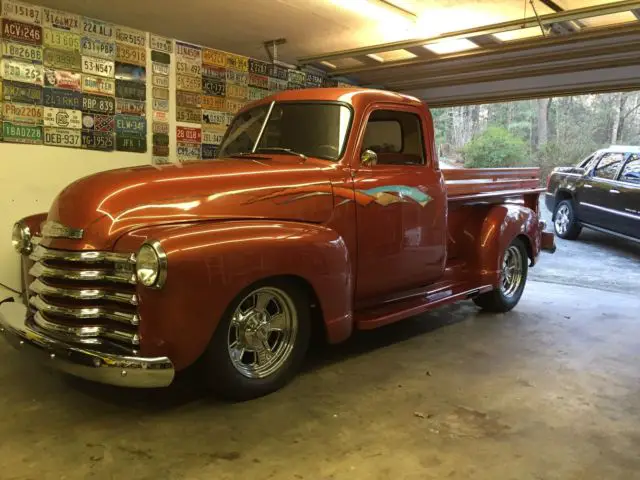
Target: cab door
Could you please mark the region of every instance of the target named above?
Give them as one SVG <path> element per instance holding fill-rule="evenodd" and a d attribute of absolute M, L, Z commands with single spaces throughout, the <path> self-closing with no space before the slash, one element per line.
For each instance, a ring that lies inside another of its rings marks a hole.
<path fill-rule="evenodd" d="M 617 212 L 617 223 L 615 231 L 640 240 L 640 155 L 636 154 L 631 154 L 621 171 L 618 181 L 614 187 L 615 192 L 614 207 Z"/>
<path fill-rule="evenodd" d="M 578 188 L 577 197 L 579 207 L 578 218 L 583 222 L 604 228 L 614 230 L 615 218 L 614 210 L 615 196 L 615 182 L 624 160 L 624 154 L 619 152 L 608 152 L 603 155 L 592 170 L 584 176 Z"/>
<path fill-rule="evenodd" d="M 443 275 L 446 249 L 446 214 L 447 208 L 443 177 L 435 158 L 428 158 L 425 140 L 431 142 L 431 132 L 423 122 L 424 112 L 416 107 L 391 104 L 371 105 L 364 117 L 356 151 L 360 153 L 367 151 L 368 159 L 376 158 L 368 164 L 361 161 L 354 166 L 353 179 L 355 192 L 358 256 L 356 291 L 356 302 L 427 285 L 439 279 Z"/>

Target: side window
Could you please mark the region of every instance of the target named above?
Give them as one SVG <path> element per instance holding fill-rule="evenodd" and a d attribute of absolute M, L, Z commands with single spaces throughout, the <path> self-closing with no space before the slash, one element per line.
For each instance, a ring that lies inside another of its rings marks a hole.
<path fill-rule="evenodd" d="M 378 155 L 378 165 L 424 165 L 424 149 L 420 119 L 417 114 L 387 110 L 377 110 L 371 114 L 367 123 L 361 151 L 368 149 L 373 151 Z"/>
<path fill-rule="evenodd" d="M 587 169 L 588 164 L 589 166 L 596 155 L 594 154 L 591 155 L 585 159 L 582 160 L 578 165 L 578 167 Z"/>
<path fill-rule="evenodd" d="M 621 164 L 624 159 L 624 155 L 621 153 L 608 153 L 603 155 L 601 159 L 593 173 L 594 177 L 602 178 L 611 180 L 615 179 Z"/>
<path fill-rule="evenodd" d="M 635 184 L 640 185 L 640 155 L 635 154 L 630 157 L 630 159 L 625 166 L 621 174 L 620 181 L 627 182 Z"/>

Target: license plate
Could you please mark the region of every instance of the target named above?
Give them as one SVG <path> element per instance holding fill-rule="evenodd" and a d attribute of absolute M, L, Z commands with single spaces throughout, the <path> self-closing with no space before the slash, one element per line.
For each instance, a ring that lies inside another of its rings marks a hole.
<path fill-rule="evenodd" d="M 82 32 L 80 15 L 71 14 L 60 10 L 45 8 L 43 10 L 44 25 L 47 27 L 51 27 L 71 31 L 77 33 Z"/>
<path fill-rule="evenodd" d="M 163 64 L 169 65 L 171 62 L 171 57 L 168 53 L 157 51 L 153 51 L 152 50 L 151 55 L 152 62 L 162 63 Z"/>
<path fill-rule="evenodd" d="M 146 121 L 144 117 L 137 116 L 123 115 L 116 115 L 115 119 L 116 131 L 117 134 L 127 134 L 146 135 Z"/>
<path fill-rule="evenodd" d="M 185 59 L 197 60 L 200 63 L 202 63 L 202 48 L 200 47 L 182 42 L 175 41 L 175 52 L 178 58 L 176 59 L 179 60 L 181 56 Z"/>
<path fill-rule="evenodd" d="M 43 135 L 42 132 L 42 127 L 38 126 L 19 125 L 8 122 L 3 122 L 3 139 L 6 141 L 20 143 L 41 144 Z"/>
<path fill-rule="evenodd" d="M 288 87 L 288 82 L 285 80 L 270 77 L 268 86 L 269 90 L 274 91 L 282 91 L 287 89 Z"/>
<path fill-rule="evenodd" d="M 217 158 L 218 151 L 219 149 L 219 145 L 203 144 L 201 146 L 201 151 L 202 159 L 210 159 Z"/>
<path fill-rule="evenodd" d="M 42 11 L 41 7 L 27 4 L 13 0 L 3 0 L 2 5 L 2 17 L 6 18 L 40 25 L 42 21 Z"/>
<path fill-rule="evenodd" d="M 307 72 L 306 75 L 305 85 L 307 86 L 320 87 L 322 84 L 324 79 L 322 76 L 315 74 Z"/>
<path fill-rule="evenodd" d="M 114 96 L 116 88 L 115 86 L 116 84 L 114 79 L 101 77 L 97 77 L 86 75 L 82 75 L 82 91 L 86 93 L 93 93 Z"/>
<path fill-rule="evenodd" d="M 270 92 L 267 90 L 256 87 L 249 87 L 248 98 L 250 101 L 254 101 L 259 100 L 268 96 Z"/>
<path fill-rule="evenodd" d="M 85 17 L 83 20 L 83 32 L 86 34 L 96 35 L 101 36 L 107 38 L 112 38 L 114 29 L 113 25 L 108 23 L 97 20 L 92 19 Z"/>
<path fill-rule="evenodd" d="M 80 35 L 74 33 L 46 28 L 44 30 L 44 45 L 48 47 L 66 50 L 79 51 L 81 47 Z"/>
<path fill-rule="evenodd" d="M 84 36 L 81 40 L 81 51 L 83 55 L 103 58 L 114 61 L 116 53 L 116 47 L 114 42 L 104 40 L 99 38 Z"/>
<path fill-rule="evenodd" d="M 207 65 L 203 65 L 202 70 L 202 75 L 207 77 L 216 79 L 226 81 L 226 68 Z"/>
<path fill-rule="evenodd" d="M 5 80 L 3 84 L 2 101 L 8 102 L 34 104 L 43 104 L 43 89 L 41 86 L 33 85 Z"/>
<path fill-rule="evenodd" d="M 185 90 L 195 92 L 200 92 L 202 88 L 202 82 L 201 78 L 197 77 L 182 75 L 176 75 L 176 84 L 178 90 Z M 167 79 L 168 81 L 168 77 L 161 77 Z"/>
<path fill-rule="evenodd" d="M 196 160 L 200 160 L 201 156 L 201 148 L 199 144 L 185 143 L 178 143 L 176 151 L 178 160 L 183 161 Z"/>
<path fill-rule="evenodd" d="M 196 123 L 200 124 L 202 120 L 202 113 L 201 109 L 190 108 L 182 107 L 176 107 L 176 121 L 181 122 L 192 123 Z"/>
<path fill-rule="evenodd" d="M 169 99 L 169 90 L 165 88 L 157 87 L 153 87 L 152 90 L 152 96 L 154 99 L 167 100 Z"/>
<path fill-rule="evenodd" d="M 43 62 L 43 47 L 26 45 L 7 41 L 7 42 L 2 43 L 2 53 L 4 57 L 11 57 L 24 60 L 36 62 Z"/>
<path fill-rule="evenodd" d="M 28 104 L 4 103 L 2 110 L 3 118 L 4 120 L 18 123 L 33 124 L 38 125 L 42 124 L 43 118 L 43 107 L 38 105 Z"/>
<path fill-rule="evenodd" d="M 141 66 L 128 64 L 124 63 L 116 62 L 115 65 L 115 78 L 123 80 L 130 80 L 142 82 L 146 82 L 146 68 Z M 167 79 L 167 85 L 168 83 L 168 77 Z"/>
<path fill-rule="evenodd" d="M 224 137 L 224 131 L 216 130 L 211 130 L 207 129 L 202 131 L 202 143 L 206 144 L 219 145 L 222 141 Z"/>
<path fill-rule="evenodd" d="M 178 106 L 196 108 L 200 108 L 202 105 L 202 95 L 199 93 L 188 92 L 182 91 L 176 91 L 176 105 Z"/>
<path fill-rule="evenodd" d="M 288 71 L 286 68 L 276 65 L 269 65 L 268 70 L 268 76 L 274 78 L 282 80 L 288 80 Z"/>
<path fill-rule="evenodd" d="M 152 70 L 153 74 L 168 76 L 170 71 L 170 69 L 169 65 L 161 63 L 156 62 L 152 62 Z"/>
<path fill-rule="evenodd" d="M 82 142 L 81 137 L 81 131 L 77 130 L 60 128 L 56 128 L 44 127 L 44 144 L 47 145 L 71 147 L 80 147 Z"/>
<path fill-rule="evenodd" d="M 294 84 L 302 85 L 305 83 L 305 79 L 306 77 L 305 72 L 292 69 L 288 71 L 288 82 Z"/>
<path fill-rule="evenodd" d="M 176 137 L 178 142 L 201 143 L 201 128 L 194 128 L 178 126 L 176 130 Z"/>
<path fill-rule="evenodd" d="M 61 70 L 56 70 L 48 68 L 45 68 L 44 80 L 45 80 L 44 84 L 48 87 L 53 87 L 81 91 L 81 74 L 73 72 Z"/>
<path fill-rule="evenodd" d="M 43 102 L 44 106 L 80 110 L 83 103 L 82 93 L 74 91 L 54 88 L 44 88 Z"/>
<path fill-rule="evenodd" d="M 115 116 L 92 114 L 82 114 L 82 123 L 83 129 L 97 131 L 95 132 L 109 133 L 113 133 L 115 130 Z"/>
<path fill-rule="evenodd" d="M 169 117 L 168 112 L 160 111 L 152 111 L 152 118 L 154 122 L 161 122 L 165 123 L 169 121 Z"/>
<path fill-rule="evenodd" d="M 268 64 L 264 62 L 252 59 L 249 59 L 248 68 L 249 73 L 261 75 L 268 75 Z"/>
<path fill-rule="evenodd" d="M 155 50 L 162 52 L 168 53 L 172 53 L 173 48 L 172 47 L 172 42 L 170 39 L 156 35 L 150 33 L 150 49 Z"/>
<path fill-rule="evenodd" d="M 2 62 L 1 74 L 0 76 L 7 80 L 29 83 L 40 85 L 43 83 L 43 66 L 39 64 L 34 64 L 8 59 L 3 59 Z"/>
<path fill-rule="evenodd" d="M 153 155 L 152 158 L 152 164 L 157 165 L 164 165 L 172 163 L 168 160 L 170 159 L 166 157 Z"/>
<path fill-rule="evenodd" d="M 82 112 L 77 110 L 63 109 L 48 107 L 44 107 L 44 125 L 48 127 L 56 127 L 76 129 L 82 129 Z"/>
<path fill-rule="evenodd" d="M 245 103 L 245 102 L 227 98 L 226 97 L 225 102 L 224 110 L 230 113 L 236 113 L 244 107 Z"/>
<path fill-rule="evenodd" d="M 169 111 L 169 101 L 167 100 L 157 99 L 153 99 L 153 103 L 152 106 L 153 110 L 160 111 Z"/>
<path fill-rule="evenodd" d="M 164 122 L 153 121 L 152 126 L 152 132 L 155 134 L 168 134 L 169 132 L 169 124 Z"/>
<path fill-rule="evenodd" d="M 169 155 L 169 146 L 167 145 L 160 145 L 154 144 L 152 148 L 152 152 L 153 156 L 164 157 L 168 157 Z"/>
<path fill-rule="evenodd" d="M 202 52 L 202 63 L 222 67 L 226 67 L 227 61 L 227 53 L 217 50 L 208 48 L 204 48 Z"/>
<path fill-rule="evenodd" d="M 105 77 L 114 77 L 114 62 L 109 60 L 93 57 L 82 56 L 82 72 L 86 74 L 90 74 L 97 75 Z"/>
<path fill-rule="evenodd" d="M 100 95 L 86 94 L 86 93 L 82 95 L 82 112 L 113 115 L 115 108 L 115 103 L 114 98 Z"/>
<path fill-rule="evenodd" d="M 225 110 L 225 99 L 222 97 L 206 96 L 202 96 L 202 108 L 213 110 Z"/>
<path fill-rule="evenodd" d="M 227 54 L 227 68 L 228 68 L 243 72 L 248 72 L 248 58 L 243 56 L 235 55 L 231 54 Z"/>
<path fill-rule="evenodd" d="M 146 102 L 126 99 L 116 98 L 116 113 L 121 114 L 140 115 L 145 116 L 145 108 Z"/>
<path fill-rule="evenodd" d="M 155 86 L 163 88 L 169 88 L 169 77 L 160 75 L 153 74 L 152 77 L 152 85 Z"/>
<path fill-rule="evenodd" d="M 147 65 L 146 64 L 146 50 L 142 47 L 136 47 L 119 43 L 116 43 L 116 60 L 123 63 L 132 64 L 143 66 Z"/>
<path fill-rule="evenodd" d="M 67 70 L 81 70 L 82 58 L 79 52 L 75 51 L 46 48 L 44 51 L 44 62 L 45 66 L 64 69 Z"/>
<path fill-rule="evenodd" d="M 106 151 L 113 151 L 114 147 L 114 135 L 109 133 L 105 133 L 86 131 L 82 131 L 82 148 L 93 150 Z"/>
<path fill-rule="evenodd" d="M 203 123 L 211 125 L 215 125 L 223 127 L 227 126 L 227 120 L 228 116 L 226 112 L 215 111 L 209 110 L 203 110 L 202 115 Z"/>
<path fill-rule="evenodd" d="M 116 97 L 117 97 L 135 100 L 146 100 L 146 85 L 143 83 L 133 81 L 121 80 L 115 80 L 116 92 Z"/>
<path fill-rule="evenodd" d="M 227 91 L 228 86 L 229 87 L 233 85 L 227 84 L 220 80 L 214 79 L 207 77 L 202 77 L 202 90 L 204 94 L 224 97 Z"/>
<path fill-rule="evenodd" d="M 248 85 L 248 73 L 244 72 L 239 72 L 232 70 L 226 70 L 226 81 L 241 85 Z"/>
<path fill-rule="evenodd" d="M 179 74 L 195 76 L 201 76 L 201 69 L 202 69 L 201 65 L 195 61 L 187 60 L 180 60 L 176 62 L 176 72 Z"/>
<path fill-rule="evenodd" d="M 143 153 L 147 151 L 147 145 L 146 136 L 142 137 L 138 136 L 130 136 L 116 135 L 116 150 L 121 151 L 128 151 L 132 152 Z"/>
<path fill-rule="evenodd" d="M 269 87 L 269 79 L 268 77 L 264 75 L 254 74 L 249 74 L 249 76 L 248 85 L 261 88 L 266 89 Z"/>
<path fill-rule="evenodd" d="M 141 31 L 118 26 L 115 31 L 115 37 L 117 42 L 124 43 L 135 46 L 140 47 L 146 47 L 146 32 Z"/>
<path fill-rule="evenodd" d="M 164 133 L 154 133 L 152 138 L 154 147 L 155 146 L 168 146 L 169 144 L 169 135 Z"/>
<path fill-rule="evenodd" d="M 226 83 L 226 96 L 234 98 L 245 99 L 248 97 L 248 87 L 244 85 L 240 85 L 231 83 Z"/>

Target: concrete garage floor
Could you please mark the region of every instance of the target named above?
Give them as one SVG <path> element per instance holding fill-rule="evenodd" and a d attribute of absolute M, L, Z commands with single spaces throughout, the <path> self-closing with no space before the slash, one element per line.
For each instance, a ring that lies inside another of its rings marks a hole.
<path fill-rule="evenodd" d="M 624 285 L 640 267 L 640 247 L 605 247 L 609 240 L 588 237 L 583 244 L 560 241 L 557 255 L 543 257 L 540 266 L 533 269 L 538 280 L 529 283 L 518 309 L 505 315 L 482 314 L 469 302 L 444 308 L 377 331 L 361 334 L 344 346 L 315 348 L 304 372 L 287 388 L 268 397 L 242 404 L 229 404 L 205 397 L 185 381 L 161 391 L 127 391 L 94 385 L 23 363 L 16 352 L 0 341 L 0 479 L 9 479 L 319 479 L 608 479 L 640 479 L 640 295 Z M 603 260 L 607 277 L 618 275 L 621 281 L 590 280 Z M 607 291 L 558 283 L 580 283 L 585 276 L 587 285 L 605 287 Z M 612 260 L 617 248 L 623 249 L 622 260 Z"/>

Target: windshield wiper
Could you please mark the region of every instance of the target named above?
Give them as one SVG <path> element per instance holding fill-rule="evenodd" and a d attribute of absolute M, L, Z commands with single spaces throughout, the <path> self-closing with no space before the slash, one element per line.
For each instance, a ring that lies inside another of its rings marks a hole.
<path fill-rule="evenodd" d="M 281 153 L 293 155 L 296 155 L 305 160 L 307 159 L 307 156 L 302 153 L 294 151 L 292 149 L 281 147 L 260 147 L 255 149 L 255 153 L 263 152 L 266 153 Z"/>

